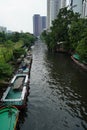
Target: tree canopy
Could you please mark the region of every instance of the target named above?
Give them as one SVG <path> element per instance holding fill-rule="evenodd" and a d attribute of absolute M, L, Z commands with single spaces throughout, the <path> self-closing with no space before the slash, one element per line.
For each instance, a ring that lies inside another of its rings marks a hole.
<path fill-rule="evenodd" d="M 28 33 L 23 33 L 15 32 L 10 34 L 2 32 L 0 32 L 0 74 L 1 74 L 0 78 L 4 77 L 9 76 L 12 74 L 13 70 L 13 66 L 12 66 L 8 64 L 10 60 L 11 61 L 13 62 L 17 61 L 17 57 L 18 59 L 23 53 L 25 56 L 26 51 L 25 51 L 24 47 L 30 48 L 30 47 L 34 42 L 36 39 L 32 34 Z"/>
<path fill-rule="evenodd" d="M 66 6 L 65 8 L 60 9 L 59 13 L 58 14 L 56 19 L 52 22 L 52 26 L 50 28 L 50 32 L 46 31 L 42 33 L 43 38 L 44 36 L 45 41 L 47 44 L 49 48 L 55 49 L 57 48 L 57 44 L 61 42 L 62 44 L 62 48 L 66 50 L 67 51 L 78 52 L 80 57 L 85 60 L 86 60 L 87 56 L 87 39 L 86 41 L 87 33 L 87 19 L 81 18 L 79 13 L 75 13 L 71 10 L 68 10 Z"/>

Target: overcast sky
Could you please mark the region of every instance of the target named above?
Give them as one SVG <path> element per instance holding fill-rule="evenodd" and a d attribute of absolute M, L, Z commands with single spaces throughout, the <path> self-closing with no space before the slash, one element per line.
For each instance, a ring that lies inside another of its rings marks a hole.
<path fill-rule="evenodd" d="M 45 15 L 46 17 L 47 12 L 46 14 L 47 10 L 46 3 L 47 0 L 0 0 L 0 26 L 4 26 L 7 27 L 8 30 L 16 31 L 20 31 L 23 30 L 24 32 L 28 32 L 32 33 L 33 31 L 33 23 L 32 19 L 34 14 L 40 14 L 41 16 Z"/>

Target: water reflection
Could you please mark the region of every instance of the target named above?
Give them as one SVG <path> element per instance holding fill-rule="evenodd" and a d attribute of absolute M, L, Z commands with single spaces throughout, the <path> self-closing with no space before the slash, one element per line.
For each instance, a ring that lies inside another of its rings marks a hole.
<path fill-rule="evenodd" d="M 65 54 L 54 54 L 56 55 L 47 52 L 47 48 L 46 47 L 43 43 L 37 42 L 34 47 L 32 51 L 33 51 L 33 62 L 31 71 L 30 82 L 30 93 L 28 101 L 25 119 L 23 121 L 20 126 L 20 130 L 28 130 L 26 129 L 33 130 L 82 130 L 86 130 L 87 128 L 87 88 L 86 90 L 87 84 L 87 73 L 86 73 L 77 67 L 76 66 L 70 58 L 70 57 Z"/>
<path fill-rule="evenodd" d="M 73 63 L 70 59 L 66 54 L 58 54 L 52 55 L 54 54 L 48 54 L 46 58 L 46 67 L 48 67 L 49 71 L 49 76 L 50 78 L 48 82 L 52 91 L 52 93 L 51 94 L 59 98 L 57 99 L 60 100 L 61 108 L 68 112 L 71 116 L 75 118 L 76 117 L 80 119 L 81 120 L 81 124 L 86 130 L 87 126 L 87 88 L 86 90 L 87 84 L 87 79 L 86 72 L 82 72 L 78 67 L 78 71 L 73 65 Z M 75 125 L 79 127 L 81 126 L 79 125 Z M 49 64 L 50 63 L 52 64 Z"/>

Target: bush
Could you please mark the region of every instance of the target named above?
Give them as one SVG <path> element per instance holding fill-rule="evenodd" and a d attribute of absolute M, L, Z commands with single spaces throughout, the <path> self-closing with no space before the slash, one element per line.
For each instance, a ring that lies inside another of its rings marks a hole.
<path fill-rule="evenodd" d="M 79 43 L 79 44 L 76 49 L 77 53 L 80 55 L 81 59 L 82 60 L 86 62 L 87 64 L 87 39 L 82 39 Z"/>
<path fill-rule="evenodd" d="M 17 48 L 19 49 L 15 49 L 13 52 L 13 54 L 14 58 L 18 58 L 22 55 L 24 54 L 25 56 L 26 51 L 25 53 L 25 49 L 21 48 Z"/>
<path fill-rule="evenodd" d="M 2 77 L 6 78 L 4 77 L 10 77 L 12 74 L 13 70 L 11 66 L 9 64 L 5 63 L 0 63 L 0 78 L 4 78 Z"/>

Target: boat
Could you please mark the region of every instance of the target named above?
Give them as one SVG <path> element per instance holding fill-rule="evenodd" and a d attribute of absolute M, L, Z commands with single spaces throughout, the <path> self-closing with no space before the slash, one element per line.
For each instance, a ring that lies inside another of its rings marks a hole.
<path fill-rule="evenodd" d="M 12 79 L 10 83 L 10 84 L 6 90 L 3 94 L 2 99 L 1 97 L 1 102 L 2 106 L 11 105 L 13 105 L 17 107 L 18 108 L 22 108 L 26 106 L 26 99 L 29 92 L 29 82 L 28 75 L 26 74 L 16 74 Z"/>
<path fill-rule="evenodd" d="M 78 65 L 82 68 L 87 71 L 87 63 L 86 62 L 81 60 L 79 55 L 77 54 L 73 54 L 71 57 L 72 60 Z"/>
<path fill-rule="evenodd" d="M 19 73 L 28 74 L 29 76 L 30 72 L 30 68 L 28 67 L 22 68 L 22 67 L 18 69 L 17 73 L 18 73 L 21 74 Z"/>
<path fill-rule="evenodd" d="M 30 75 L 31 66 L 32 60 L 32 56 L 31 55 L 27 55 L 23 60 L 19 67 L 17 71 L 17 73 L 21 73 Z"/>
<path fill-rule="evenodd" d="M 17 124 L 18 123 L 19 111 L 16 107 L 12 106 L 6 106 L 8 107 L 4 107 L 0 109 L 0 130 L 16 130 Z"/>
<path fill-rule="evenodd" d="M 24 59 L 18 69 L 17 73 L 19 73 L 20 75 L 20 73 L 24 74 L 28 74 L 29 76 L 30 72 L 30 61 L 26 60 L 24 62 Z"/>

